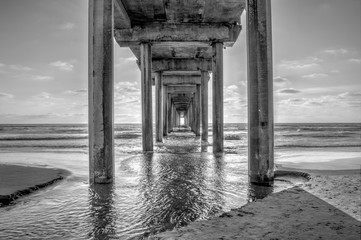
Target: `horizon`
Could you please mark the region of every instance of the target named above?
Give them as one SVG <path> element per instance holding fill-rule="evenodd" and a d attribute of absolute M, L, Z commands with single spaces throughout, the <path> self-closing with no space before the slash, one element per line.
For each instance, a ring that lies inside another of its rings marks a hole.
<path fill-rule="evenodd" d="M 87 1 L 64 0 L 60 2 L 55 0 L 14 0 L 12 1 L 0 1 L 0 53 L 0 124 L 87 124 L 88 104 L 87 91 L 88 75 L 87 63 L 88 48 L 88 6 Z M 274 119 L 276 124 L 299 123 L 361 123 L 361 0 L 305 0 L 301 2 L 297 0 L 272 0 L 272 7 L 274 91 Z M 246 29 L 245 12 L 240 19 L 243 29 L 237 41 L 232 48 L 224 49 L 224 123 L 247 123 L 246 66 Z M 115 43 L 114 65 L 115 81 L 115 124 L 141 124 L 140 89 L 140 72 L 135 61 L 135 57 L 128 48 L 121 48 Z M 212 101 L 209 101 L 209 119 L 211 124 Z M 153 88 L 153 117 L 155 106 Z"/>

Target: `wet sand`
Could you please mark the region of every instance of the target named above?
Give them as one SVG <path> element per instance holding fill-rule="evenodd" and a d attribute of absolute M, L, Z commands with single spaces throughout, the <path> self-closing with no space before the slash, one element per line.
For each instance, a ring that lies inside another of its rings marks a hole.
<path fill-rule="evenodd" d="M 197 221 L 184 228 L 179 228 L 169 232 L 161 233 L 149 239 L 267 239 L 361 239 L 361 174 L 360 169 L 351 169 L 345 165 L 346 161 L 350 163 L 360 162 L 360 159 L 345 159 L 345 161 L 333 162 L 328 168 L 327 162 L 311 164 L 317 169 L 309 169 L 310 166 L 303 165 L 303 169 L 297 169 L 283 162 L 282 167 L 278 166 L 281 171 L 295 171 L 304 172 L 310 175 L 309 181 L 297 184 L 291 188 L 271 194 L 265 198 L 248 204 L 242 207 L 205 221 Z M 341 170 L 321 170 L 319 169 L 336 168 Z M 287 176 L 280 177 L 287 181 Z M 346 170 L 341 169 L 345 166 Z"/>
<path fill-rule="evenodd" d="M 14 200 L 24 195 L 29 194 L 34 191 L 43 188 L 52 184 L 62 179 L 68 175 L 70 175 L 70 172 L 61 169 L 45 168 L 23 166 L 13 165 L 8 165 L 0 164 L 0 206 L 10 204 Z"/>

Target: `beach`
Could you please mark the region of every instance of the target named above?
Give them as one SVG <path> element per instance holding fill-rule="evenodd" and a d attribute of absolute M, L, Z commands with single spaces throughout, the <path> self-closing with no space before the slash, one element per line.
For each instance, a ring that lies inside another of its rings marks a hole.
<path fill-rule="evenodd" d="M 236 209 L 206 221 L 197 221 L 184 228 L 179 228 L 172 231 L 159 234 L 149 239 L 355 239 L 360 239 L 361 233 L 360 229 L 361 213 L 361 174 L 360 169 L 348 170 L 327 170 L 299 169 L 283 167 L 281 171 L 296 171 L 310 174 L 310 180 L 279 192 L 273 193 L 265 198 Z M 318 168 L 322 167 L 326 163 L 319 163 Z"/>

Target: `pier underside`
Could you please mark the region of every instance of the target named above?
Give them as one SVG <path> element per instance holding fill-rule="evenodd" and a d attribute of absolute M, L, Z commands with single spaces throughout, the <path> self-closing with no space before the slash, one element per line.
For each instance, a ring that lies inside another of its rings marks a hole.
<path fill-rule="evenodd" d="M 272 63 L 270 16 L 270 0 L 210 0 L 170 1 L 118 0 L 90 0 L 89 17 L 89 109 L 90 170 L 91 182 L 105 183 L 112 180 L 113 158 L 113 137 L 111 133 L 113 126 L 113 68 L 108 65 L 113 65 L 113 37 L 120 47 L 128 47 L 134 54 L 141 73 L 143 151 L 153 151 L 152 86 L 155 86 L 155 141 L 160 142 L 176 127 L 184 126 L 188 128 L 205 143 L 208 141 L 208 98 L 212 98 L 212 148 L 214 153 L 223 152 L 223 48 L 232 47 L 236 41 L 242 29 L 240 18 L 247 5 L 248 44 L 249 70 L 249 117 L 250 149 L 249 153 L 251 181 L 262 184 L 273 184 L 273 154 Z M 208 96 L 208 85 L 211 73 L 212 95 Z"/>

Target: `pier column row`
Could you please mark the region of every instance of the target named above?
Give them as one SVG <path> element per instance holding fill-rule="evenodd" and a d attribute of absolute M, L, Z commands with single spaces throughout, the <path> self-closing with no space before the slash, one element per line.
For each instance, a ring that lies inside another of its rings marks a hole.
<path fill-rule="evenodd" d="M 113 0 L 90 0 L 89 3 L 89 62 L 88 69 L 89 113 L 88 125 L 89 131 L 89 180 L 91 185 L 95 183 L 109 183 L 113 181 L 114 175 L 114 137 L 113 133 L 114 119 L 113 114 L 114 108 L 113 104 L 114 94 L 113 63 Z"/>
<path fill-rule="evenodd" d="M 167 86 L 163 86 L 163 136 L 167 136 L 168 132 L 168 115 L 167 111 L 168 97 Z"/>
<path fill-rule="evenodd" d="M 195 132 L 196 136 L 200 136 L 200 129 L 201 115 L 200 113 L 201 109 L 200 104 L 201 86 L 200 84 L 196 84 L 195 102 Z"/>
<path fill-rule="evenodd" d="M 249 173 L 250 183 L 267 186 L 273 185 L 274 177 L 274 131 L 273 108 L 273 99 L 272 44 L 271 21 L 271 0 L 247 0 L 247 40 L 248 70 L 248 129 L 249 135 Z"/>

